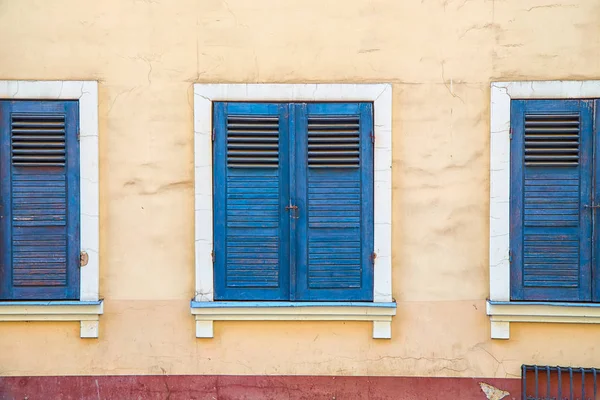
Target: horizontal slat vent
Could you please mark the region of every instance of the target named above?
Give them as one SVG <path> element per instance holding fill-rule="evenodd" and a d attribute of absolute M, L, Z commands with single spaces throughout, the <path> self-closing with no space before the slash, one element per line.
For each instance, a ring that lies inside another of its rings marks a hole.
<path fill-rule="evenodd" d="M 525 116 L 525 164 L 531 166 L 577 166 L 579 162 L 580 128 L 580 119 L 578 114 L 529 114 Z"/>
<path fill-rule="evenodd" d="M 308 165 L 312 168 L 358 168 L 360 165 L 360 124 L 358 116 L 348 116 L 322 117 L 308 117 Z"/>
<path fill-rule="evenodd" d="M 65 137 L 65 115 L 23 114 L 12 114 L 11 119 L 11 137 L 12 165 L 23 167 L 61 167 L 65 165 L 66 154 Z"/>
<path fill-rule="evenodd" d="M 227 165 L 231 168 L 277 168 L 279 163 L 279 118 L 276 116 L 228 116 L 227 121 Z"/>

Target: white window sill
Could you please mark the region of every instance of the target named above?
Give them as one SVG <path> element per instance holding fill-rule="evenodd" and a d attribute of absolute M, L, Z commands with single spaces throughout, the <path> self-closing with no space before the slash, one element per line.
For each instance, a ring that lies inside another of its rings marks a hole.
<path fill-rule="evenodd" d="M 600 324 L 600 303 L 578 303 L 556 302 L 522 302 L 490 301 L 488 299 L 486 307 L 487 313 L 490 317 L 491 323 L 491 339 L 510 339 L 510 322 L 531 322 L 554 323 L 575 323 Z"/>
<path fill-rule="evenodd" d="M 81 324 L 80 333 L 81 338 L 98 338 L 99 317 L 103 312 L 103 300 L 98 301 L 0 301 L 0 321 L 80 321 Z"/>
<path fill-rule="evenodd" d="M 328 321 L 373 321 L 373 338 L 391 339 L 391 324 L 392 316 L 396 315 L 396 303 L 392 302 L 388 303 L 338 302 L 225 302 L 211 301 L 203 302 L 191 301 L 191 312 L 196 318 L 196 338 L 210 338 L 214 337 L 213 326 L 213 321 L 266 321 L 270 320 L 285 321 L 295 320 Z"/>

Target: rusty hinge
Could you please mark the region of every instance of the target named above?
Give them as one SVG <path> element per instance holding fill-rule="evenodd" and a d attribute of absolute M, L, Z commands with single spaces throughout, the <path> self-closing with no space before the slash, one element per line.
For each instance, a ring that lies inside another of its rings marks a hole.
<path fill-rule="evenodd" d="M 80 254 L 80 267 L 83 267 L 87 265 L 89 260 L 89 257 L 87 252 L 85 251 L 81 251 Z"/>
<path fill-rule="evenodd" d="M 214 128 L 213 127 L 211 139 L 214 143 L 215 140 L 216 134 L 216 129 Z"/>
<path fill-rule="evenodd" d="M 370 135 L 371 141 L 373 145 L 375 142 L 375 137 L 373 132 L 371 132 Z"/>
<path fill-rule="evenodd" d="M 212 263 L 215 263 L 215 253 L 214 251 L 215 250 L 211 251 L 211 255 Z"/>
<path fill-rule="evenodd" d="M 512 140 L 513 136 L 513 130 L 512 126 L 509 130 L 509 139 Z"/>
<path fill-rule="evenodd" d="M 374 252 L 372 252 L 370 256 L 371 263 L 374 264 L 375 262 L 376 257 L 377 259 L 377 254 Z"/>

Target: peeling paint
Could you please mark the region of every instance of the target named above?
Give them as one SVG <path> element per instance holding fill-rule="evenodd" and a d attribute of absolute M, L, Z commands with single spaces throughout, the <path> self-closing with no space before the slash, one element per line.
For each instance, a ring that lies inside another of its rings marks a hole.
<path fill-rule="evenodd" d="M 486 396 L 488 400 L 500 400 L 504 398 L 509 395 L 510 395 L 510 393 L 483 382 L 480 382 L 479 384 L 482 390 Z"/>

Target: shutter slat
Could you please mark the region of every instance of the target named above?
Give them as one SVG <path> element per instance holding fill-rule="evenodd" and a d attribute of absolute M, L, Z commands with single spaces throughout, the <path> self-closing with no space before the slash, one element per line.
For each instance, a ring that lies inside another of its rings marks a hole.
<path fill-rule="evenodd" d="M 525 150 L 525 164 L 531 166 L 563 166 L 567 167 L 577 165 L 579 158 L 579 114 L 574 113 L 557 116 L 553 114 L 525 114 L 525 138 L 524 142 Z M 557 135 L 549 135 L 547 134 L 554 131 Z M 536 133 L 544 133 L 541 137 Z M 568 131 L 573 134 L 567 135 Z"/>
<path fill-rule="evenodd" d="M 312 116 L 308 118 L 308 166 L 311 168 L 360 168 L 359 135 L 360 121 L 358 116 L 341 116 L 337 118 L 334 116 Z M 339 142 L 340 137 L 349 142 L 356 144 L 353 146 L 349 146 Z"/>
<path fill-rule="evenodd" d="M 43 166 L 56 167 L 64 166 L 66 150 L 65 133 L 65 117 L 58 115 L 36 114 L 25 114 L 13 113 L 11 116 L 11 133 L 12 165 L 18 167 L 39 167 Z M 53 149 L 48 149 L 48 140 L 56 140 L 56 144 L 52 144 Z M 55 157 L 50 155 L 55 153 Z"/>
<path fill-rule="evenodd" d="M 229 116 L 227 119 L 227 165 L 231 168 L 277 168 L 279 163 L 279 119 L 275 117 L 265 116 Z"/>

